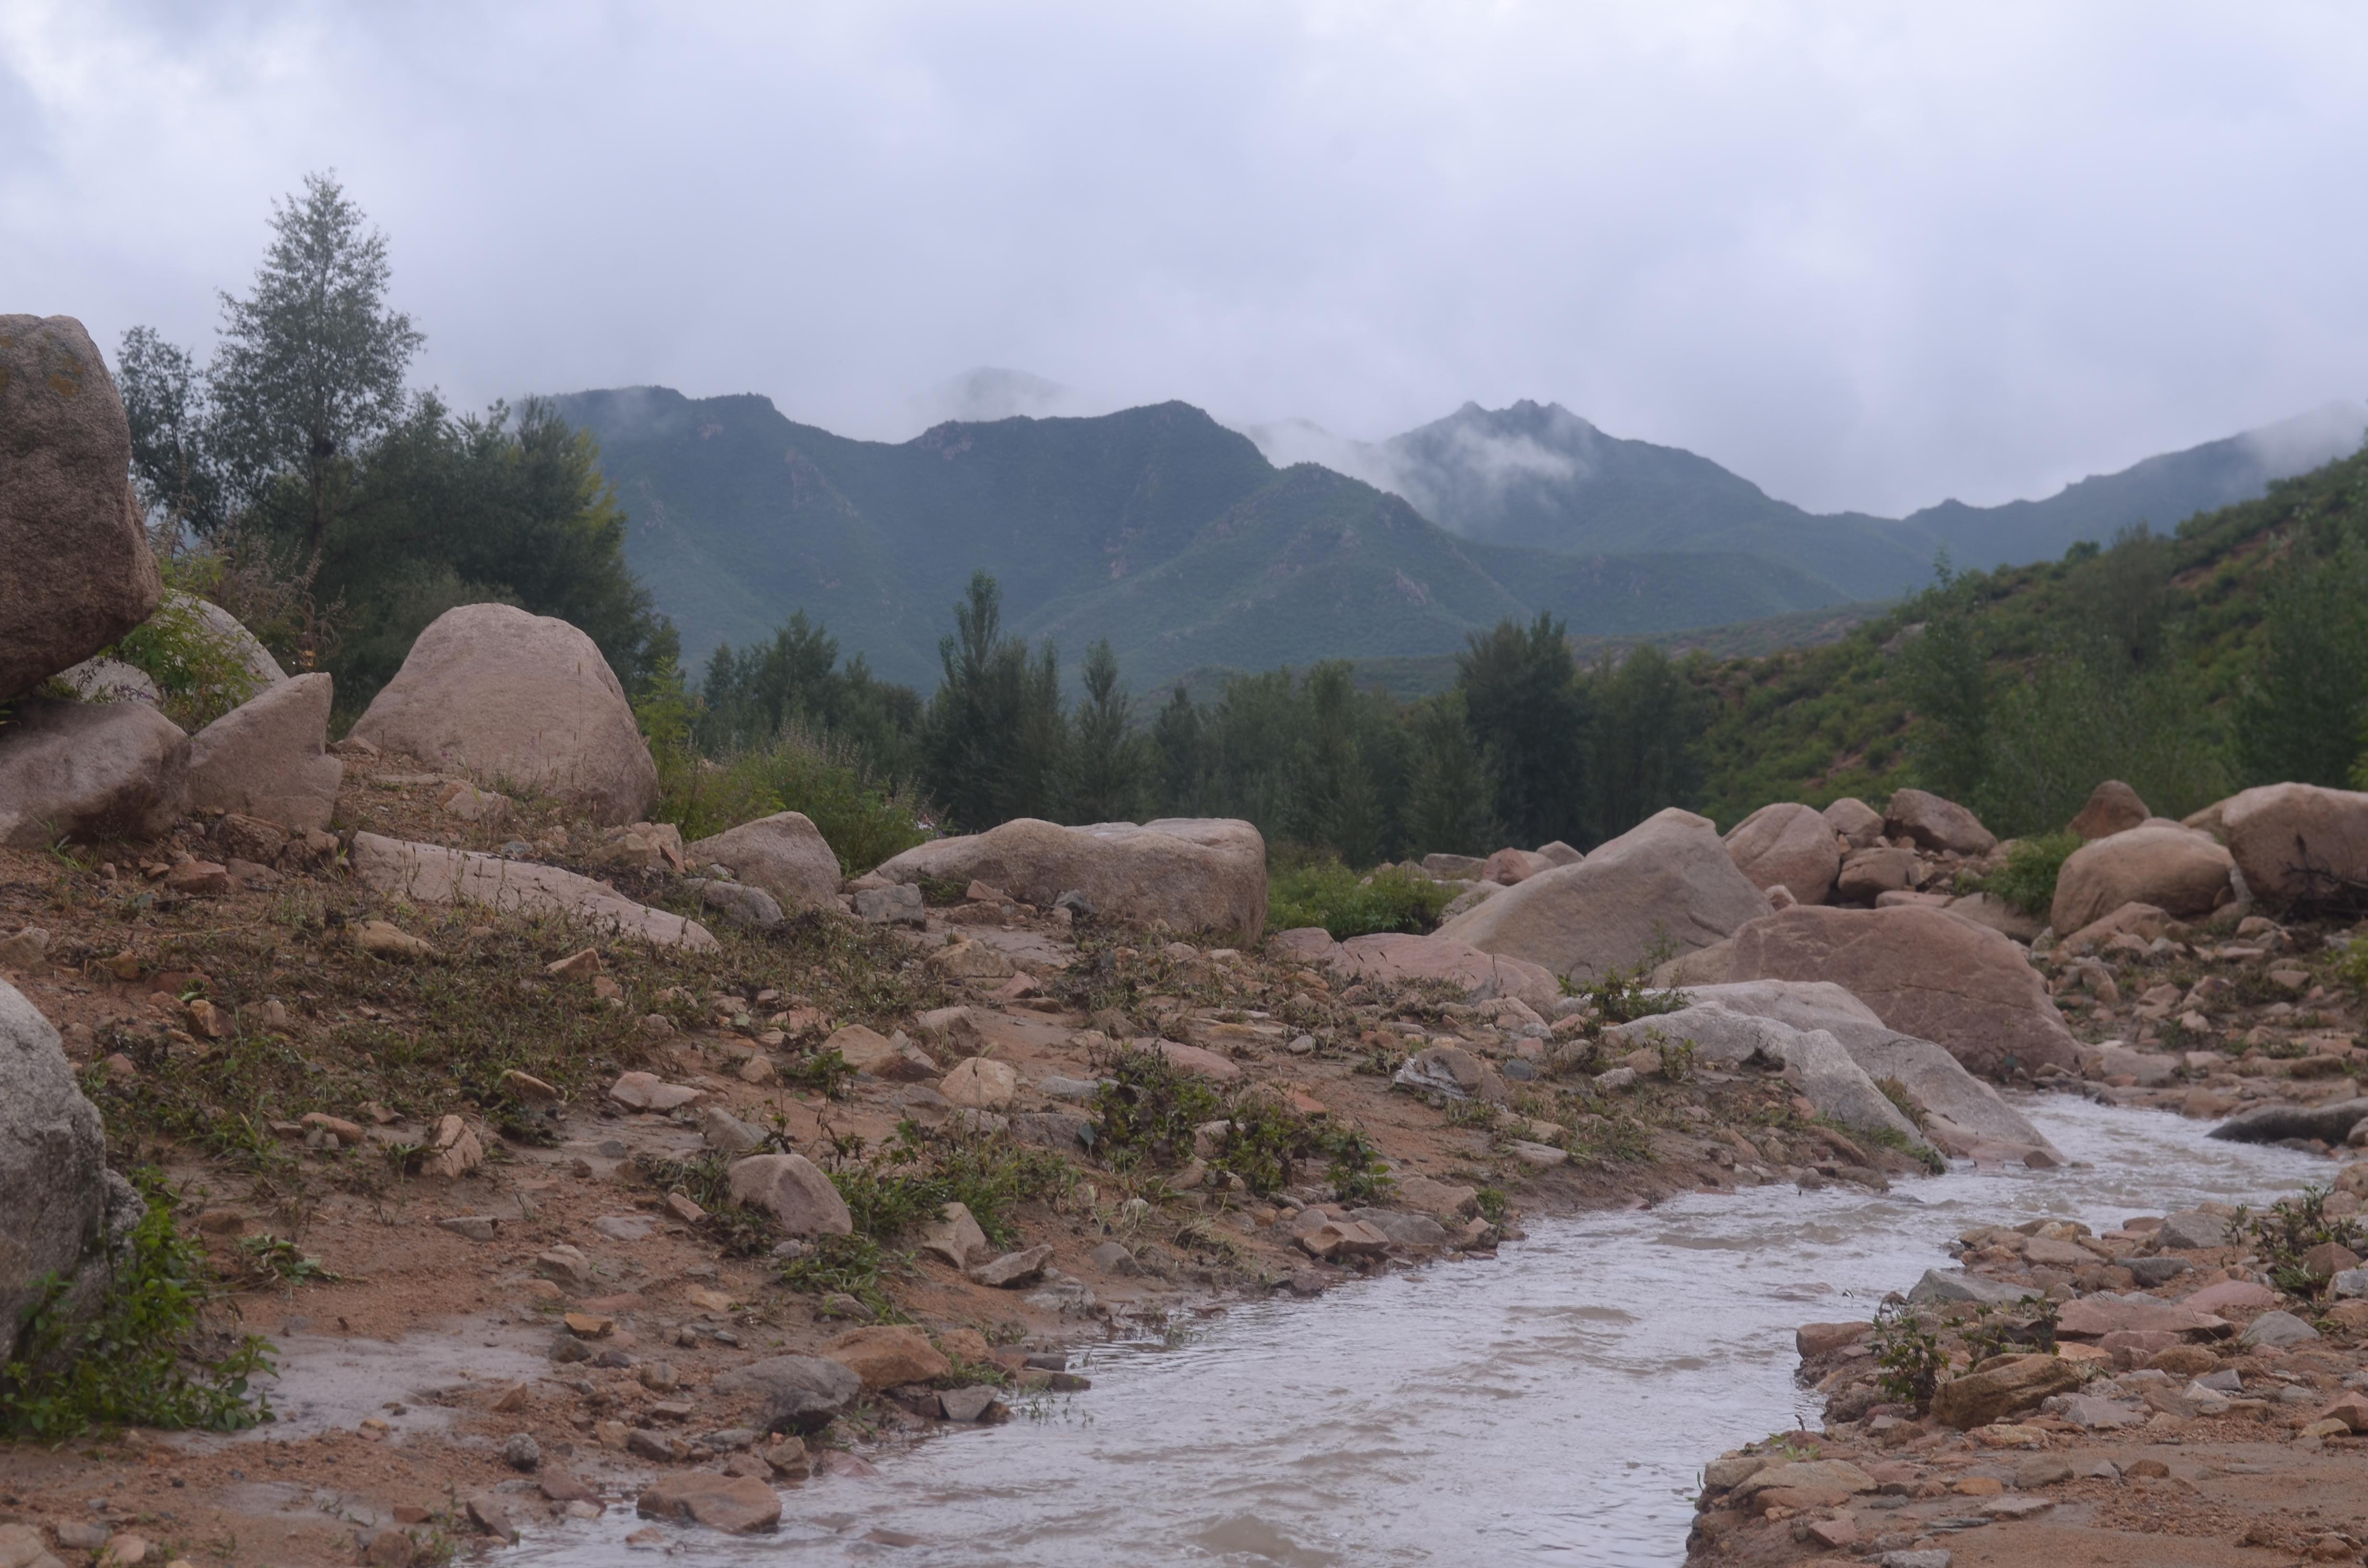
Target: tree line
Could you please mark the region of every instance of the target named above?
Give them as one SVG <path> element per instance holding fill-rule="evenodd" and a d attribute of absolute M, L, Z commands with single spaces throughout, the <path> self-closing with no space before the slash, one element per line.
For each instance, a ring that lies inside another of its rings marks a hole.
<path fill-rule="evenodd" d="M 1346 661 L 1226 676 L 1206 700 L 1178 684 L 1152 704 L 1132 693 L 1106 641 L 1086 651 L 1074 700 L 1064 691 L 1059 650 L 1006 631 L 997 582 L 975 574 L 940 646 L 940 683 L 928 698 L 872 676 L 860 656 L 841 665 L 829 634 L 800 611 L 768 643 L 715 651 L 697 685 L 691 732 L 701 752 L 722 760 L 768 745 L 782 732 L 824 738 L 851 754 L 879 787 L 905 789 L 932 803 L 945 826 L 972 832 L 1021 815 L 1075 824 L 1192 814 L 1247 818 L 1274 844 L 1360 865 L 1436 851 L 1481 854 L 1509 842 L 1531 846 L 1559 839 L 1585 848 L 1700 790 L 1699 742 L 1709 701 L 1683 667 L 1648 645 L 1619 660 L 1581 665 L 1560 621 L 1508 622 L 1468 639 L 1452 690 L 1406 702 L 1356 682 Z"/>

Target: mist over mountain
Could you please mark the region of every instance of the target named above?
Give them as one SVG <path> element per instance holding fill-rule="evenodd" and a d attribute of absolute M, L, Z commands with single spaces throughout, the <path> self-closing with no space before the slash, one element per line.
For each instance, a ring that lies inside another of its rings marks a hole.
<path fill-rule="evenodd" d="M 1095 638 L 1110 637 L 1139 690 L 1205 664 L 1253 668 L 1345 657 L 1452 653 L 1469 631 L 1548 609 L 1589 632 L 1640 632 L 1754 619 L 1832 604 L 1850 596 L 1833 582 L 1798 566 L 1718 550 L 1578 557 L 1460 539 L 1426 519 L 1403 498 L 1315 464 L 1276 469 L 1249 439 L 1180 402 L 1091 417 L 945 422 L 902 444 L 856 440 L 789 420 L 759 395 L 692 399 L 651 386 L 559 397 L 562 415 L 593 432 L 630 518 L 627 558 L 681 631 L 686 658 L 762 639 L 802 608 L 885 677 L 929 687 L 939 676 L 937 645 L 973 570 L 996 575 L 1013 630 L 1056 638 L 1071 661 Z"/>
<path fill-rule="evenodd" d="M 1551 610 L 1582 638 L 1677 632 L 1890 597 L 1927 584 L 1941 551 L 1968 568 L 2042 560 L 2142 519 L 2167 530 L 2190 515 L 2245 499 L 2358 444 L 2368 411 L 2346 404 L 2085 480 L 2046 499 L 1981 508 L 1948 502 L 1899 519 L 1807 513 L 1691 451 L 1611 436 L 1557 404 L 1474 405 L 1380 444 L 1349 442 L 1304 421 L 1235 430 L 1181 402 L 1076 417 L 1041 412 L 1087 404 L 1084 394 L 1017 370 L 979 369 L 933 389 L 925 405 L 961 412 L 905 442 L 862 441 L 789 420 L 761 395 L 691 399 L 657 386 L 584 392 L 557 399 L 563 415 L 594 432 L 631 519 L 627 557 L 681 631 L 687 658 L 762 639 L 802 608 L 884 676 L 927 688 L 937 682 L 937 643 L 973 569 L 997 576 L 1013 630 L 1056 639 L 1069 662 L 1106 636 L 1138 689 L 1208 666 L 1256 669 L 1333 658 L 1424 658 L 1453 653 L 1469 631 Z"/>
<path fill-rule="evenodd" d="M 1303 421 L 1252 426 L 1246 431 L 1273 461 L 1317 461 L 1400 495 L 1448 531 L 1471 540 L 1569 553 L 1710 551 L 1758 553 L 1827 578 L 1860 598 L 1884 597 L 1925 584 L 1942 548 L 1959 567 L 1987 568 L 2053 558 L 2081 539 L 2106 542 L 2122 528 L 2143 521 L 2164 532 L 2192 515 L 2261 495 L 2271 481 L 2304 472 L 2356 449 L 2368 424 L 2368 407 L 2342 403 L 2076 483 L 2046 499 L 1978 507 L 1950 500 L 1894 520 L 1854 513 L 1816 515 L 1777 499 L 1713 461 L 1686 450 L 1611 436 L 1561 406 L 1524 400 L 1493 412 L 1470 403 L 1445 418 L 1380 443 L 1353 442 Z"/>

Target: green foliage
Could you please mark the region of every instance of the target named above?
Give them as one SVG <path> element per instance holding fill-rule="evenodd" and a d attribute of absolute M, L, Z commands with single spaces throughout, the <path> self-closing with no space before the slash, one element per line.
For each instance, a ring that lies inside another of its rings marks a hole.
<path fill-rule="evenodd" d="M 1434 929 L 1452 892 L 1445 885 L 1396 866 L 1385 866 L 1361 879 L 1337 860 L 1326 860 L 1283 871 L 1271 877 L 1269 892 L 1269 926 L 1278 929 L 1321 926 L 1338 940 L 1372 933 L 1395 932 L 1423 934 Z"/>
<path fill-rule="evenodd" d="M 2304 1256 L 2313 1248 L 2331 1242 L 2357 1253 L 2368 1243 L 2368 1230 L 2357 1218 L 2330 1216 L 2325 1210 L 2330 1189 L 2314 1184 L 2293 1196 L 2275 1200 L 2267 1211 L 2255 1215 L 2240 1210 L 2234 1228 L 2237 1234 L 2248 1235 L 2268 1264 L 2270 1276 L 2279 1289 L 2290 1294 L 2307 1297 L 2321 1292 L 2326 1282 L 2314 1277 L 2304 1265 Z"/>
<path fill-rule="evenodd" d="M 324 1267 L 318 1260 L 305 1255 L 296 1241 L 266 1233 L 243 1238 L 238 1245 L 248 1275 L 256 1281 L 292 1286 L 306 1283 L 335 1282 L 342 1278 Z"/>
<path fill-rule="evenodd" d="M 502 601 L 567 620 L 590 635 L 629 691 L 677 646 L 674 634 L 624 564 L 625 517 L 601 472 L 597 446 L 540 401 L 456 418 L 432 392 L 406 394 L 404 377 L 423 339 L 404 314 L 387 309 L 388 246 L 333 179 L 316 175 L 275 213 L 273 238 L 247 298 L 224 296 L 222 343 L 206 369 L 146 327 L 130 331 L 120 358 L 138 492 L 175 548 L 194 538 L 199 557 L 234 572 L 224 603 L 290 663 L 336 674 L 340 709 L 357 712 L 392 675 L 420 629 L 457 604 Z"/>
<path fill-rule="evenodd" d="M 2248 782 L 2296 781 L 2342 788 L 2368 749 L 2368 541 L 2356 517 L 2340 536 L 2322 543 L 2305 533 L 2271 580 L 2263 599 L 2261 662 L 2236 704 L 2237 752 Z"/>
<path fill-rule="evenodd" d="M 922 701 L 912 689 L 876 679 L 860 655 L 839 666 L 837 642 L 801 609 L 777 631 L 769 643 L 752 644 L 736 653 L 726 643 L 711 654 L 700 688 L 693 722 L 699 751 L 709 756 L 728 756 L 766 747 L 787 728 L 825 735 L 860 758 L 865 774 L 889 784 L 913 780 L 918 773 Z"/>
<path fill-rule="evenodd" d="M 1124 1170 L 1144 1164 L 1164 1168 L 1180 1164 L 1192 1153 L 1195 1128 L 1224 1117 L 1224 1099 L 1202 1078 L 1181 1071 L 1156 1051 L 1121 1047 L 1105 1054 L 1097 1063 L 1106 1076 L 1088 1105 L 1099 1129 L 1097 1151 L 1114 1166 Z"/>
<path fill-rule="evenodd" d="M 1562 622 L 1543 612 L 1526 627 L 1507 619 L 1486 633 L 1474 633 L 1458 658 L 1458 683 L 1473 733 L 1486 756 L 1497 786 L 1495 814 L 1519 842 L 1532 844 L 1588 838 L 1583 804 L 1588 779 L 1587 733 L 1591 715 Z"/>
<path fill-rule="evenodd" d="M 253 697 L 260 685 L 231 644 L 214 633 L 204 619 L 200 599 L 177 585 L 185 571 L 167 572 L 168 591 L 157 612 L 96 656 L 115 659 L 142 670 L 156 684 L 165 713 L 185 731 L 192 733 Z"/>
<path fill-rule="evenodd" d="M 815 1090 L 833 1099 L 843 1099 L 855 1071 L 836 1048 L 816 1050 L 780 1072 L 780 1080 L 791 1086 Z"/>
<path fill-rule="evenodd" d="M 1949 1360 L 1937 1334 L 1927 1326 L 1915 1307 L 1887 1302 L 1876 1309 L 1873 1326 L 1866 1338 L 1880 1369 L 1878 1383 L 1887 1400 L 1906 1404 L 1919 1413 L 1928 1407 Z"/>
<path fill-rule="evenodd" d="M 845 874 L 859 874 L 929 838 L 921 804 L 903 787 L 882 786 L 868 772 L 859 753 L 831 733 L 811 730 L 792 720 L 765 746 L 714 759 L 696 756 L 687 747 L 676 699 L 655 685 L 637 707 L 659 768 L 660 801 L 653 817 L 678 824 L 686 840 L 695 840 L 760 817 L 792 810 L 807 816 L 833 849 Z"/>
<path fill-rule="evenodd" d="M 1976 1307 L 1971 1323 L 1961 1327 L 1960 1334 L 1971 1364 L 1976 1365 L 1991 1357 L 2005 1354 L 2055 1354 L 2060 1311 L 2056 1303 L 2041 1294 L 2029 1294 L 2011 1303 L 1983 1303 Z"/>
<path fill-rule="evenodd" d="M 1360 1130 L 1344 1125 L 1328 1130 L 1326 1180 L 1335 1190 L 1338 1202 L 1354 1206 L 1376 1204 L 1389 1197 L 1396 1185 L 1377 1148 Z"/>
<path fill-rule="evenodd" d="M 991 574 L 973 573 L 964 601 L 955 607 L 956 631 L 940 642 L 941 680 L 929 704 L 923 742 L 924 775 L 931 791 L 962 827 L 976 832 L 1018 816 L 1057 818 L 1061 813 L 1060 793 L 1068 740 L 1060 698 L 1057 651 L 1048 641 L 1032 658 L 1026 640 L 1002 633 L 1000 588 Z"/>
<path fill-rule="evenodd" d="M 811 1239 L 801 1255 L 784 1261 L 776 1273 L 781 1283 L 791 1290 L 816 1296 L 844 1294 L 860 1301 L 877 1320 L 887 1324 L 905 1321 L 888 1296 L 882 1275 L 884 1259 L 880 1244 L 872 1235 L 860 1233 L 848 1235 L 826 1234 Z"/>
<path fill-rule="evenodd" d="M 56 1442 L 95 1428 L 137 1426 L 176 1429 L 239 1430 L 269 1418 L 268 1402 L 248 1381 L 271 1370 L 268 1345 L 258 1336 L 242 1336 L 211 1358 L 201 1348 L 201 1312 L 208 1299 L 202 1252 L 178 1235 L 172 1220 L 173 1197 L 160 1176 L 149 1171 L 134 1177 L 147 1208 L 110 1267 L 104 1292 L 90 1316 L 75 1322 L 67 1283 L 51 1277 L 21 1329 L 17 1358 L 0 1369 L 0 1435 Z"/>
<path fill-rule="evenodd" d="M 910 1121 L 901 1124 L 893 1139 L 872 1151 L 859 1137 L 837 1137 L 827 1163 L 829 1175 L 848 1207 L 856 1233 L 877 1241 L 892 1240 L 915 1227 L 933 1221 L 946 1203 L 964 1203 L 990 1242 L 1000 1246 L 1009 1239 L 1012 1212 L 1026 1202 L 1052 1200 L 1066 1193 L 1076 1178 L 1074 1167 L 1055 1153 L 1003 1137 L 928 1132 Z"/>
<path fill-rule="evenodd" d="M 2045 920 L 2051 908 L 2061 867 L 2083 843 L 2078 835 L 2066 831 L 2034 835 L 2016 841 L 2001 869 L 1987 875 L 1965 879 L 1971 891 L 1987 892 L 2027 914 Z"/>
<path fill-rule="evenodd" d="M 769 1211 L 742 1204 L 731 1192 L 729 1172 L 734 1157 L 707 1150 L 686 1160 L 671 1160 L 645 1153 L 634 1157 L 633 1165 L 643 1178 L 662 1192 L 681 1192 L 705 1211 L 704 1229 L 727 1256 L 745 1257 L 760 1256 L 771 1250 L 780 1230 Z M 776 1141 L 768 1141 L 768 1148 L 786 1147 Z"/>
<path fill-rule="evenodd" d="M 1106 638 L 1090 646 L 1081 673 L 1086 697 L 1076 710 L 1066 805 L 1072 818 L 1082 823 L 1138 821 L 1144 803 L 1150 760 L 1148 742 L 1135 733 L 1133 701 L 1120 684 L 1119 665 Z"/>
<path fill-rule="evenodd" d="M 1679 989 L 1652 989 L 1648 975 L 1665 960 L 1658 951 L 1650 954 L 1633 970 L 1611 969 L 1596 980 L 1579 989 L 1578 994 L 1589 1002 L 1605 1024 L 1620 1024 L 1679 1011 L 1692 1005 L 1692 997 Z"/>

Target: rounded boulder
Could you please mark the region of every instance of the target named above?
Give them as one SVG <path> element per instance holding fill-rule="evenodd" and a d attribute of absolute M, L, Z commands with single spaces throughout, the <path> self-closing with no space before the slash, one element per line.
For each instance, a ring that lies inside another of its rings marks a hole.
<path fill-rule="evenodd" d="M 2180 919 L 2205 915 L 2236 896 L 2231 876 L 2235 862 L 2229 851 L 2205 834 L 2167 823 L 2151 823 L 2094 839 L 2075 851 L 2061 867 L 2050 915 L 2055 930 L 2071 934 L 2131 902 L 2153 905 Z"/>
<path fill-rule="evenodd" d="M 1763 892 L 1782 885 L 1801 903 L 1821 904 L 1830 897 L 1840 865 L 1837 834 L 1824 813 L 1800 803 L 1774 803 L 1752 812 L 1725 836 L 1725 846 L 1739 871 Z"/>
<path fill-rule="evenodd" d="M 566 799 L 609 825 L 644 820 L 658 796 L 657 772 L 620 683 L 589 636 L 567 622 L 505 605 L 478 603 L 448 610 L 421 633 L 394 678 L 380 692 L 351 733 L 355 738 L 514 791 L 548 793 Z"/>

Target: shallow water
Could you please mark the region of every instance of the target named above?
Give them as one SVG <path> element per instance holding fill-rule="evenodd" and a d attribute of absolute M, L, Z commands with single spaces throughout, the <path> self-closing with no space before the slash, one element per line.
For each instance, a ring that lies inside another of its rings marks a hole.
<path fill-rule="evenodd" d="M 2054 1096 L 2026 1108 L 2078 1168 L 2051 1172 L 1954 1170 L 1881 1194 L 1777 1187 L 1682 1198 L 1658 1208 L 1539 1221 L 1497 1262 L 1444 1265 L 1337 1289 L 1319 1302 L 1268 1301 L 1236 1307 L 1180 1344 L 1102 1347 L 1089 1360 L 1094 1388 L 997 1427 L 951 1432 L 881 1463 L 871 1478 L 825 1477 L 788 1491 L 780 1534 L 754 1541 L 683 1530 L 667 1551 L 690 1563 L 882 1561 L 918 1564 L 1647 1564 L 1680 1562 L 1700 1463 L 1727 1448 L 1816 1418 L 1816 1402 L 1793 1382 L 1795 1324 L 1868 1316 L 1882 1295 L 1949 1261 L 1941 1245 L 1969 1224 L 2048 1216 L 2082 1219 L 2097 1229 L 2206 1200 L 2260 1200 L 2328 1173 L 2327 1162 L 2288 1151 L 2208 1142 L 2198 1122 Z M 531 1537 L 512 1560 L 572 1566 L 650 1561 L 621 1540 L 642 1523 L 615 1506 L 605 1518 Z M 889 1547 L 862 1539 L 883 1528 L 920 1539 L 917 1547 Z"/>

